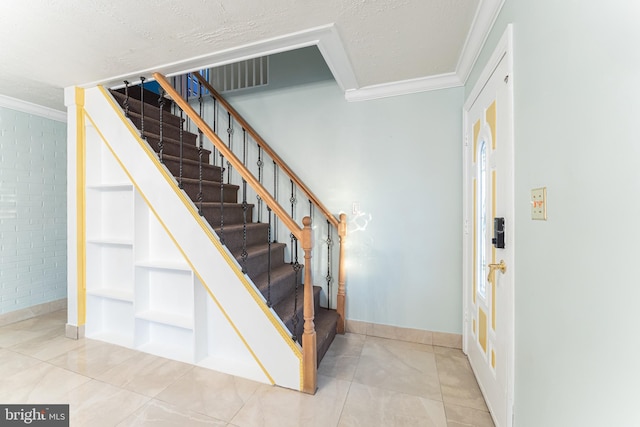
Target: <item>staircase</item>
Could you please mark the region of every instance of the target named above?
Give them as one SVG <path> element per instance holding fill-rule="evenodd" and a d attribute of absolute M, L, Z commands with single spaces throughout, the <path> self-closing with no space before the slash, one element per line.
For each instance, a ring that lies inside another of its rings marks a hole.
<path fill-rule="evenodd" d="M 265 298 L 296 340 L 300 343 L 303 333 L 303 270 L 295 271 L 294 262 L 285 262 L 286 244 L 273 241 L 270 237 L 270 224 L 263 222 L 253 222 L 255 206 L 239 202 L 239 186 L 224 182 L 224 169 L 210 163 L 212 152 L 202 148 L 202 171 L 200 167 L 200 151 L 197 145 L 198 135 L 182 131 L 182 148 L 180 142 L 181 118 L 171 113 L 170 100 L 166 100 L 163 110 L 161 127 L 158 94 L 139 87 L 129 87 L 127 98 L 123 89 L 111 91 L 112 96 L 122 106 L 132 123 L 139 129 L 145 128 L 142 134 L 151 148 L 159 154 L 160 160 L 174 176 L 181 187 L 218 235 L 225 246 Z M 313 286 L 318 366 L 335 337 L 338 319 L 337 311 L 319 307 L 321 287 Z M 162 132 L 162 154 L 159 147 L 161 128 Z"/>

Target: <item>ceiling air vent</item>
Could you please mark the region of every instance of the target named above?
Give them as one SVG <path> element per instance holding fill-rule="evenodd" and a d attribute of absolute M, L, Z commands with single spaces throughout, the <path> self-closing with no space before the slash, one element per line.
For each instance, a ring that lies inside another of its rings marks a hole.
<path fill-rule="evenodd" d="M 266 55 L 265 57 L 256 58 L 212 68 L 209 71 L 208 79 L 212 86 L 220 92 L 228 92 L 267 85 L 269 75 L 268 71 L 269 59 Z"/>

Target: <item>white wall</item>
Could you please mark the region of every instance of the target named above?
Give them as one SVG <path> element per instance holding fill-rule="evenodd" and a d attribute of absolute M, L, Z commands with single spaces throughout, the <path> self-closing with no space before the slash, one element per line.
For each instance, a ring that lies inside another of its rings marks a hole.
<path fill-rule="evenodd" d="M 228 99 L 334 213 L 345 212 L 349 215 L 347 297 L 347 319 L 451 333 L 461 333 L 461 123 L 462 88 L 356 103 L 347 103 L 315 48 L 272 56 L 269 87 L 228 95 Z M 361 215 L 356 218 L 352 213 L 352 202 L 360 203 Z"/>
<path fill-rule="evenodd" d="M 0 106 L 0 314 L 26 308 L 66 297 L 66 125 L 61 122 L 6 108 Z"/>
<path fill-rule="evenodd" d="M 637 131 L 640 114 L 640 52 L 637 47 L 640 36 L 640 7 L 637 2 L 615 0 L 607 2 L 546 0 L 527 2 L 507 1 L 466 89 L 468 94 L 507 23 L 514 22 L 514 50 L 516 197 L 516 320 L 515 426 L 640 426 L 640 365 L 638 361 L 640 342 L 636 324 L 640 286 L 638 278 L 640 227 L 640 142 Z M 543 186 L 548 187 L 548 222 L 530 220 L 529 189 Z"/>

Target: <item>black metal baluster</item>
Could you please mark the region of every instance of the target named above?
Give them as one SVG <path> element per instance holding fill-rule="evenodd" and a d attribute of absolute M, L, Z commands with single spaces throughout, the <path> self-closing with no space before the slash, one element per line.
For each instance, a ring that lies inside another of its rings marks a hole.
<path fill-rule="evenodd" d="M 272 212 L 271 208 L 267 205 L 268 217 L 268 247 L 268 256 L 267 254 L 268 259 L 267 278 L 267 303 L 268 307 L 272 307 L 271 300 L 271 242 L 271 234 L 272 216 Z"/>
<path fill-rule="evenodd" d="M 230 113 L 228 113 L 228 126 L 227 130 L 228 136 L 228 146 L 231 152 L 233 152 L 233 138 L 232 138 L 234 130 L 233 129 L 233 124 L 232 117 Z M 227 161 L 227 183 L 231 183 L 231 177 L 232 167 L 229 161 Z"/>
<path fill-rule="evenodd" d="M 295 222 L 295 205 L 297 202 L 297 200 L 295 196 L 295 186 L 294 182 L 290 178 L 291 190 L 291 195 L 290 199 L 291 207 L 291 217 Z M 291 265 L 293 262 L 293 251 L 294 237 L 295 237 L 293 233 L 290 233 L 290 244 L 291 242 L 290 250 L 291 252 L 290 261 Z"/>
<path fill-rule="evenodd" d="M 159 115 L 159 134 L 158 149 L 159 161 L 163 164 L 163 152 L 164 148 L 163 129 L 163 115 L 165 103 L 164 91 L 161 87 L 160 91 L 160 95 L 158 100 L 159 108 L 160 108 Z"/>
<path fill-rule="evenodd" d="M 203 190 L 203 138 L 204 138 L 202 130 L 198 126 L 198 158 L 199 180 L 198 205 L 199 213 L 202 217 L 203 214 L 202 205 L 204 197 Z M 202 91 L 200 86 L 199 89 L 199 104 L 200 116 L 202 116 L 202 111 L 203 107 L 202 102 Z"/>
<path fill-rule="evenodd" d="M 302 267 L 298 261 L 298 239 L 294 238 L 295 245 L 294 246 L 295 250 L 294 253 L 295 259 L 294 257 L 293 269 L 295 273 L 294 277 L 295 283 L 294 299 L 293 320 L 293 340 L 297 342 L 297 336 L 296 334 L 298 322 L 297 308 L 298 298 L 298 291 L 299 273 Z"/>
<path fill-rule="evenodd" d="M 178 78 L 177 76 L 173 76 L 172 78 L 171 76 L 171 83 L 173 88 L 177 88 L 178 84 Z M 171 112 L 172 114 L 177 116 L 176 104 L 174 101 L 171 106 Z M 178 92 L 179 94 L 179 89 Z"/>
<path fill-rule="evenodd" d="M 146 79 L 144 76 L 140 76 L 141 82 L 140 88 L 141 94 L 141 123 L 140 134 L 141 138 L 145 139 L 144 136 L 144 87 L 144 83 Z"/>
<path fill-rule="evenodd" d="M 216 135 L 218 135 L 218 103 L 216 98 L 212 95 L 211 95 L 213 99 L 213 130 Z M 217 149 L 215 145 L 214 144 L 212 153 L 213 159 L 213 165 L 217 165 Z M 221 167 L 223 166 L 222 164 Z"/>
<path fill-rule="evenodd" d="M 124 79 L 125 87 L 125 99 L 123 103 L 125 114 L 126 117 L 129 118 L 130 98 L 129 97 L 129 81 L 125 80 Z"/>
<path fill-rule="evenodd" d="M 327 245 L 327 272 L 326 276 L 327 286 L 327 296 L 328 294 L 327 308 L 331 310 L 331 295 L 332 297 L 331 288 L 332 279 L 331 272 L 331 267 L 332 255 L 331 250 L 333 245 L 333 241 L 331 237 L 331 232 L 332 228 L 331 224 L 329 220 L 327 220 L 327 237 L 326 241 Z"/>
<path fill-rule="evenodd" d="M 247 143 L 248 145 L 247 134 L 246 129 L 242 128 L 243 134 L 243 165 L 246 166 L 247 160 Z"/>
<path fill-rule="evenodd" d="M 183 187 L 183 141 L 184 125 L 183 112 L 182 108 L 178 107 L 180 110 L 180 118 L 179 141 L 179 188 L 182 189 Z"/>
<path fill-rule="evenodd" d="M 278 199 L 278 175 L 277 171 L 278 171 L 276 162 L 274 161 L 273 160 L 274 180 L 274 184 L 273 197 L 276 201 L 277 203 Z M 274 243 L 277 242 L 278 236 L 278 219 L 277 215 L 274 219 L 274 234 L 273 238 Z"/>
<path fill-rule="evenodd" d="M 260 184 L 262 184 L 263 180 L 262 174 L 264 163 L 262 159 L 262 149 L 260 145 L 258 145 L 258 158 L 257 162 L 258 170 L 258 179 Z M 260 223 L 262 220 L 262 200 L 259 194 L 256 196 L 258 204 L 257 222 Z"/>
<path fill-rule="evenodd" d="M 189 101 L 190 93 L 190 87 L 189 89 L 190 81 L 190 74 L 186 74 L 188 75 L 184 76 L 184 81 L 182 82 L 181 89 L 184 92 L 181 94 L 183 99 L 184 99 L 188 102 Z M 185 118 L 185 128 L 187 132 L 191 132 L 191 127 L 190 123 L 191 123 L 189 115 L 188 114 Z"/>
<path fill-rule="evenodd" d="M 247 199 L 247 183 L 245 179 L 242 179 L 243 195 L 242 207 L 243 213 L 243 244 L 241 256 L 242 262 L 242 269 L 243 273 L 247 274 L 246 263 L 248 255 L 247 250 L 247 212 L 248 208 Z M 246 131 L 243 127 L 243 163 L 246 167 L 247 155 L 247 136 Z"/>
<path fill-rule="evenodd" d="M 220 231 L 219 235 L 221 244 L 225 245 L 224 230 L 224 168 L 221 167 L 220 170 Z M 221 165 L 225 164 L 224 163 L 224 157 L 221 152 L 220 155 Z"/>

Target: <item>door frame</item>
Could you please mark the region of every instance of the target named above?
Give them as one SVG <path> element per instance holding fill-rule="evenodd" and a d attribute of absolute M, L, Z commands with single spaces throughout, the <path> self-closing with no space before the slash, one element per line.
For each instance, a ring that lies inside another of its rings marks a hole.
<path fill-rule="evenodd" d="M 473 216 L 473 190 L 470 185 L 470 171 L 468 166 L 472 152 L 472 130 L 468 128 L 468 113 L 491 77 L 493 73 L 502 60 L 507 61 L 507 66 L 510 83 L 511 108 L 510 115 L 512 121 L 511 132 L 511 142 L 515 141 L 514 137 L 513 68 L 513 24 L 508 24 L 506 29 L 491 56 L 484 66 L 483 70 L 466 100 L 463 107 L 463 207 L 463 302 L 462 319 L 463 327 L 462 351 L 468 355 L 468 344 L 473 337 L 470 333 L 470 313 L 468 312 L 470 296 L 472 292 L 473 270 L 473 232 L 472 228 Z M 507 375 L 507 427 L 513 427 L 514 388 L 515 356 L 515 288 L 510 292 L 509 317 L 510 321 L 505 332 L 508 336 L 506 353 Z M 515 223 L 514 206 L 512 206 L 511 218 L 507 229 L 514 238 Z M 512 271 L 513 282 L 511 286 L 515 286 L 515 261 L 508 268 Z M 484 394 L 483 385 L 479 383 L 480 388 Z"/>

